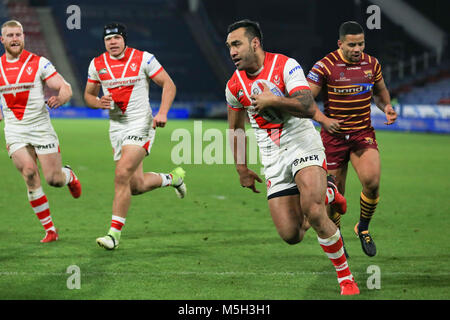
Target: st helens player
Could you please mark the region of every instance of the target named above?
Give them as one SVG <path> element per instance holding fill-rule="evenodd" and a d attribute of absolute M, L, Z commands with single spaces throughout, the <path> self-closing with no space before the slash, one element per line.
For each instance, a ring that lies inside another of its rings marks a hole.
<path fill-rule="evenodd" d="M 24 50 L 25 37 L 21 23 L 15 20 L 10 20 L 3 24 L 1 30 L 1 42 L 5 49 L 5 54 L 1 57 L 0 68 L 0 91 L 5 123 L 5 137 L 8 153 L 14 164 L 25 180 L 28 198 L 34 212 L 40 221 L 46 232 L 45 237 L 40 241 L 44 243 L 58 240 L 58 234 L 51 217 L 48 201 L 41 184 L 41 180 L 37 162 L 39 161 L 46 182 L 52 187 L 62 187 L 67 185 L 73 197 L 78 198 L 81 194 L 81 185 L 73 171 L 69 166 L 62 167 L 62 162 L 57 134 L 53 128 L 44 98 L 44 85 L 58 92 L 58 95 L 48 98 L 47 105 L 51 108 L 56 108 L 68 102 L 72 95 L 71 87 L 55 69 L 53 65 L 45 58 Z"/>
<path fill-rule="evenodd" d="M 337 185 L 340 192 L 345 193 L 345 184 L 349 160 L 352 164 L 362 185 L 362 190 L 360 196 L 360 218 L 354 229 L 360 239 L 363 251 L 369 256 L 374 256 L 376 252 L 376 247 L 373 239 L 368 230 L 371 219 L 379 200 L 380 158 L 374 129 L 371 124 L 371 102 L 372 98 L 379 109 L 385 113 L 388 125 L 394 123 L 397 117 L 390 101 L 390 96 L 383 79 L 380 64 L 376 58 L 364 53 L 365 43 L 364 31 L 357 22 L 349 21 L 341 25 L 339 31 L 338 49 L 330 53 L 316 63 L 310 71 L 307 78 L 315 98 L 322 90 L 324 99 L 324 117 L 317 119 L 322 125 L 321 134 L 325 149 L 329 173 L 335 176 Z M 339 227 L 341 212 L 328 212 L 331 218 Z"/>
<path fill-rule="evenodd" d="M 262 44 L 262 34 L 258 23 L 250 20 L 242 20 L 229 25 L 226 43 L 232 60 L 237 68 L 226 85 L 226 98 L 228 105 L 228 120 L 231 134 L 230 139 L 241 186 L 256 192 L 255 181 L 262 182 L 258 175 L 247 167 L 244 142 L 241 137 L 244 130 L 247 114 L 255 131 L 257 142 L 260 150 L 267 186 L 267 194 L 269 209 L 274 223 L 281 238 L 289 244 L 299 243 L 310 226 L 315 230 L 320 245 L 335 267 L 342 295 L 359 294 L 359 290 L 348 266 L 339 230 L 327 216 L 325 202 L 327 186 L 325 156 L 323 145 L 319 135 L 309 118 L 315 118 L 318 111 L 301 67 L 296 60 L 283 55 L 264 51 Z"/>
<path fill-rule="evenodd" d="M 167 114 L 175 97 L 176 87 L 168 73 L 164 69 L 153 54 L 128 47 L 126 26 L 119 23 L 112 23 L 105 26 L 103 35 L 106 52 L 93 59 L 89 67 L 88 76 L 85 92 L 85 99 L 88 106 L 94 108 L 110 109 L 110 138 L 116 163 L 115 176 L 115 191 L 112 210 L 111 226 L 106 236 L 97 238 L 96 243 L 105 249 L 112 250 L 117 248 L 130 204 L 132 195 L 138 195 L 162 187 L 173 186 L 178 197 L 183 198 L 186 193 L 186 187 L 183 180 L 185 173 L 181 166 L 168 173 L 143 172 L 143 160 L 149 154 L 155 138 L 156 127 L 164 127 L 167 121 Z M 151 80 L 162 88 L 161 106 L 158 112 L 153 118 L 149 100 L 149 84 Z M 104 96 L 97 98 L 101 88 Z"/>

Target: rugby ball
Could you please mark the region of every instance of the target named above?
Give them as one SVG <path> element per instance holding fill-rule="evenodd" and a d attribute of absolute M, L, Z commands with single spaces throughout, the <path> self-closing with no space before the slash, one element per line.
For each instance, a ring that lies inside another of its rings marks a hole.
<path fill-rule="evenodd" d="M 251 95 L 257 95 L 261 94 L 264 90 L 263 84 L 266 84 L 269 89 L 274 95 L 278 96 L 283 97 L 284 95 L 280 89 L 276 85 L 271 82 L 267 80 L 257 80 L 252 84 L 251 91 Z M 259 115 L 263 117 L 266 120 L 272 123 L 283 123 L 284 121 L 283 113 L 279 109 L 267 107 Z"/>

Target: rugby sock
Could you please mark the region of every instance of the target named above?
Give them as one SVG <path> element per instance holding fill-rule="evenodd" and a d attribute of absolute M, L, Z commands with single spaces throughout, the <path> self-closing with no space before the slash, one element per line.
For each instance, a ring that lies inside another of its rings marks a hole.
<path fill-rule="evenodd" d="M 63 167 L 62 170 L 63 174 L 64 172 L 65 177 L 65 181 L 64 185 L 68 185 L 72 180 L 71 170 L 65 167 Z"/>
<path fill-rule="evenodd" d="M 372 217 L 376 209 L 377 205 L 379 201 L 379 196 L 375 199 L 371 199 L 366 196 L 361 192 L 360 199 L 360 219 L 358 227 L 358 232 L 368 230 L 369 224 Z"/>
<path fill-rule="evenodd" d="M 28 190 L 28 198 L 34 212 L 40 221 L 46 232 L 50 230 L 57 232 L 55 228 L 50 214 L 49 205 L 47 198 L 43 191 L 42 187 L 37 188 L 39 189 L 33 190 Z"/>
<path fill-rule="evenodd" d="M 112 215 L 112 217 L 111 226 L 109 231 L 108 234 L 113 235 L 115 239 L 119 240 L 120 238 L 121 232 L 126 220 L 126 218 L 121 217 L 114 215 Z"/>
<path fill-rule="evenodd" d="M 353 277 L 348 266 L 347 259 L 344 252 L 343 245 L 343 240 L 338 229 L 335 234 L 330 237 L 326 239 L 318 238 L 319 243 L 326 254 L 333 264 L 337 273 L 338 281 L 340 283 L 344 280 L 349 280 L 353 281 Z"/>
<path fill-rule="evenodd" d="M 166 187 L 171 185 L 172 184 L 173 176 L 171 174 L 159 173 L 162 179 L 162 182 L 161 187 Z"/>
<path fill-rule="evenodd" d="M 339 212 L 335 211 L 331 211 L 329 217 L 338 228 L 340 228 L 341 224 L 341 214 Z"/>

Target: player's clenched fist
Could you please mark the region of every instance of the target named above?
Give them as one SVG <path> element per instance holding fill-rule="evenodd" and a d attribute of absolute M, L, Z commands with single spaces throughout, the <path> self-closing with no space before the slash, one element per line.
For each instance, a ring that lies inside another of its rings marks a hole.
<path fill-rule="evenodd" d="M 52 109 L 60 107 L 63 103 L 59 97 L 57 96 L 53 96 L 48 99 L 47 104 Z"/>
<path fill-rule="evenodd" d="M 153 125 L 152 125 L 154 129 L 157 127 L 165 127 L 165 126 L 167 122 L 167 116 L 163 114 L 157 113 L 153 120 Z"/>
<path fill-rule="evenodd" d="M 112 95 L 105 95 L 100 98 L 100 108 L 103 109 L 112 109 L 111 103 L 112 105 L 113 100 L 111 96 Z"/>

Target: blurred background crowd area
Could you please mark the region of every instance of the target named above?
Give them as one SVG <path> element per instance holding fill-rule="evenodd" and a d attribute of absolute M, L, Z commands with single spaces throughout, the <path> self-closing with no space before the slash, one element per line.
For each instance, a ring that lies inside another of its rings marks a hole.
<path fill-rule="evenodd" d="M 383 74 L 395 105 L 403 118 L 432 119 L 442 122 L 432 124 L 450 131 L 450 58 L 448 46 L 450 22 L 444 9 L 447 0 L 339 0 L 279 0 L 275 2 L 267 0 L 247 1 L 229 0 L 225 1 L 189 0 L 111 0 L 107 2 L 92 0 L 0 0 L 0 22 L 15 18 L 23 24 L 26 37 L 26 49 L 51 60 L 72 86 L 74 93 L 70 106 L 84 107 L 83 94 L 90 60 L 105 51 L 102 37 L 103 27 L 106 23 L 116 21 L 124 23 L 128 29 L 128 46 L 153 53 L 172 77 L 177 86 L 177 96 L 173 108 L 180 117 L 201 118 L 226 118 L 224 90 L 227 81 L 234 71 L 225 43 L 228 25 L 238 20 L 246 18 L 260 22 L 264 37 L 263 45 L 266 51 L 281 53 L 294 58 L 301 64 L 306 75 L 315 62 L 337 48 L 338 28 L 343 21 L 353 20 L 358 22 L 365 28 L 366 52 L 379 60 L 383 69 Z M 370 19 L 376 12 L 374 6 L 379 9 L 379 28 L 371 29 Z M 160 96 L 160 89 L 152 84 L 149 100 L 157 102 Z M 411 129 L 415 124 L 407 124 Z"/>

